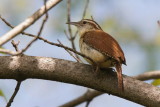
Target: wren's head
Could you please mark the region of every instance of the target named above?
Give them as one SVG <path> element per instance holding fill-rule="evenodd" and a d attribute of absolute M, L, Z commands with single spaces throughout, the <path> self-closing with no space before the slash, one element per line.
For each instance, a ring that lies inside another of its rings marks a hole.
<path fill-rule="evenodd" d="M 67 24 L 75 25 L 77 27 L 80 34 L 81 35 L 86 32 L 88 31 L 95 30 L 102 30 L 100 26 L 94 21 L 89 19 L 82 19 L 81 21 L 77 22 L 68 22 Z"/>

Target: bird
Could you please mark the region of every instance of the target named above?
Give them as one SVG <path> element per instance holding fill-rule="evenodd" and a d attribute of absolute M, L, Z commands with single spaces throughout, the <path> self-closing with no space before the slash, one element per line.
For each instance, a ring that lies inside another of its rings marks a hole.
<path fill-rule="evenodd" d="M 126 61 L 123 50 L 121 48 L 118 42 L 109 34 L 103 31 L 101 27 L 98 25 L 96 21 L 89 19 L 82 19 L 81 21 L 75 22 L 67 22 L 67 24 L 73 25 L 77 27 L 80 37 L 79 41 L 79 45 L 81 53 L 90 58 L 99 65 L 97 66 L 101 68 L 106 68 L 115 67 L 116 69 L 118 81 L 118 89 L 122 92 L 124 92 L 124 87 L 122 73 L 122 64 L 126 65 Z M 93 62 L 90 60 L 85 58 L 85 60 L 89 63 L 93 65 Z"/>

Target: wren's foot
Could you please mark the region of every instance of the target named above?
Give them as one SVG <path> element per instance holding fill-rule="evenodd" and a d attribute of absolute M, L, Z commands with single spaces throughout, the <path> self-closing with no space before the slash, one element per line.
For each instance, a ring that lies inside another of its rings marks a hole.
<path fill-rule="evenodd" d="M 106 71 L 104 70 L 109 71 L 115 71 L 115 69 L 111 68 L 99 68 L 103 71 Z"/>
<path fill-rule="evenodd" d="M 93 65 L 93 72 L 98 72 L 100 69 L 98 65 Z"/>

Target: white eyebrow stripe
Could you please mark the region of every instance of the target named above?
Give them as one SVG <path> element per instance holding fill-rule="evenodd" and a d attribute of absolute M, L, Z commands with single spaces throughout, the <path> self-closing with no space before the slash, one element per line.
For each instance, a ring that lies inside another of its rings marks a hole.
<path fill-rule="evenodd" d="M 82 20 L 86 21 L 90 23 L 93 23 L 98 29 L 102 30 L 102 29 L 95 21 L 88 19 L 84 19 Z"/>

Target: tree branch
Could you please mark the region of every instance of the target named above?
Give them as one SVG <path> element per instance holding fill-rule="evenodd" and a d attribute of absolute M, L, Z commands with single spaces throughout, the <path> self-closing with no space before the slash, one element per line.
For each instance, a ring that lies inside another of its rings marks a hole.
<path fill-rule="evenodd" d="M 65 34 L 68 39 L 71 43 L 72 49 L 75 50 L 76 50 L 75 43 L 74 44 L 75 36 L 73 36 L 72 29 L 71 30 L 71 26 L 72 25 L 68 24 L 68 27 L 69 37 L 66 31 Z M 67 22 L 71 22 L 71 17 L 70 19 L 71 13 L 70 9 L 71 7 L 71 0 L 67 0 Z M 82 62 L 77 54 L 74 54 L 75 56 L 78 60 L 79 61 L 80 60 Z"/>
<path fill-rule="evenodd" d="M 13 38 L 19 34 L 31 25 L 36 21 L 43 15 L 45 14 L 45 5 L 44 5 L 32 15 L 24 21 L 18 25 L 13 29 L 8 32 L 1 37 L 0 38 L 0 46 L 1 46 Z M 46 4 L 46 10 L 48 11 L 57 4 L 63 0 L 49 0 Z"/>
<path fill-rule="evenodd" d="M 72 101 L 60 106 L 61 107 L 75 107 L 77 105 L 81 104 L 81 103 L 86 101 L 91 100 L 95 97 L 100 95 L 104 93 L 103 92 L 95 91 L 94 90 L 94 94 L 92 91 L 90 91 L 88 92 L 76 99 L 75 99 Z"/>
<path fill-rule="evenodd" d="M 46 0 L 44 0 L 45 10 L 45 16 L 40 27 L 39 31 L 37 35 L 34 39 L 29 42 L 25 48 L 21 50 L 22 51 L 17 54 L 18 55 L 24 53 L 37 39 L 38 41 L 38 39 L 40 36 L 44 27 L 44 26 L 48 19 L 48 14 L 46 4 Z"/>
<path fill-rule="evenodd" d="M 18 92 L 22 81 L 17 81 L 17 84 L 14 92 L 6 106 L 6 107 L 10 107 L 12 102 L 13 102 L 14 99 L 17 93 Z"/>
<path fill-rule="evenodd" d="M 84 93 L 83 95 L 75 99 L 60 106 L 61 107 L 75 107 L 75 106 L 87 101 L 90 100 L 94 99 L 94 98 L 103 94 L 105 93 L 98 91 L 94 90 L 96 91 L 92 91 Z"/>
<path fill-rule="evenodd" d="M 160 71 L 149 71 L 151 72 L 146 72 L 142 74 L 135 76 L 132 77 L 142 81 L 153 79 L 159 79 L 160 77 Z"/>
<path fill-rule="evenodd" d="M 86 15 L 87 9 L 89 4 L 89 0 L 86 0 L 86 2 L 83 13 L 82 18 L 83 20 Z"/>
<path fill-rule="evenodd" d="M 83 95 L 77 98 L 72 100 L 73 101 L 67 102 L 67 103 L 60 106 L 61 107 L 73 107 L 89 100 L 91 100 L 100 95 L 105 94 L 102 92 L 98 91 L 94 90 L 96 91 L 89 91 L 88 93 L 88 91 Z M 151 72 L 146 72 L 142 74 L 135 76 L 133 76 L 133 78 L 143 81 L 153 79 L 159 79 L 160 77 L 160 71 L 149 71 Z"/>
<path fill-rule="evenodd" d="M 81 63 L 81 60 L 80 60 L 72 54 L 73 53 L 68 50 L 64 48 L 70 55 L 71 56 L 78 62 Z M 59 44 L 63 46 L 65 46 L 59 41 L 58 39 Z"/>
<path fill-rule="evenodd" d="M 52 45 L 63 48 L 66 50 L 67 50 L 71 51 L 75 53 L 75 55 L 79 55 L 90 60 L 92 62 L 93 62 L 94 65 L 97 66 L 96 62 L 95 62 L 89 57 L 88 57 L 85 55 L 73 49 L 63 45 L 51 42 L 46 39 L 39 36 L 34 35 L 23 31 L 21 33 L 25 35 L 31 36 L 32 37 L 37 38 L 44 41 L 45 42 L 51 45 Z M 15 53 L 9 50 L 4 50 L 3 48 L 1 52 L 1 48 L 0 51 L 0 52 L 5 53 L 12 55 L 17 55 L 22 54 L 20 53 L 24 51 L 23 50 Z M 0 16 L 0 17 L 5 24 L 6 22 L 6 26 L 7 25 L 12 28 L 13 28 L 15 27 L 10 24 L 10 23 Z"/>
<path fill-rule="evenodd" d="M 17 52 L 12 51 L 7 49 L 4 49 L 0 48 L 0 52 L 6 54 L 13 55 L 17 53 Z"/>
<path fill-rule="evenodd" d="M 124 93 L 119 93 L 117 86 L 117 82 L 116 73 L 111 71 L 102 71 L 97 73 L 93 72 L 92 67 L 93 66 L 88 65 L 60 59 L 49 58 L 43 57 L 23 56 L 0 56 L 0 78 L 3 79 L 26 79 L 30 78 L 37 79 L 41 79 L 57 81 L 73 84 L 79 85 L 90 88 L 107 93 L 109 93 L 120 97 L 137 103 L 145 106 L 149 106 L 158 107 L 160 104 L 160 90 L 159 88 L 154 86 L 135 79 L 127 76 L 123 76 L 124 80 Z"/>

